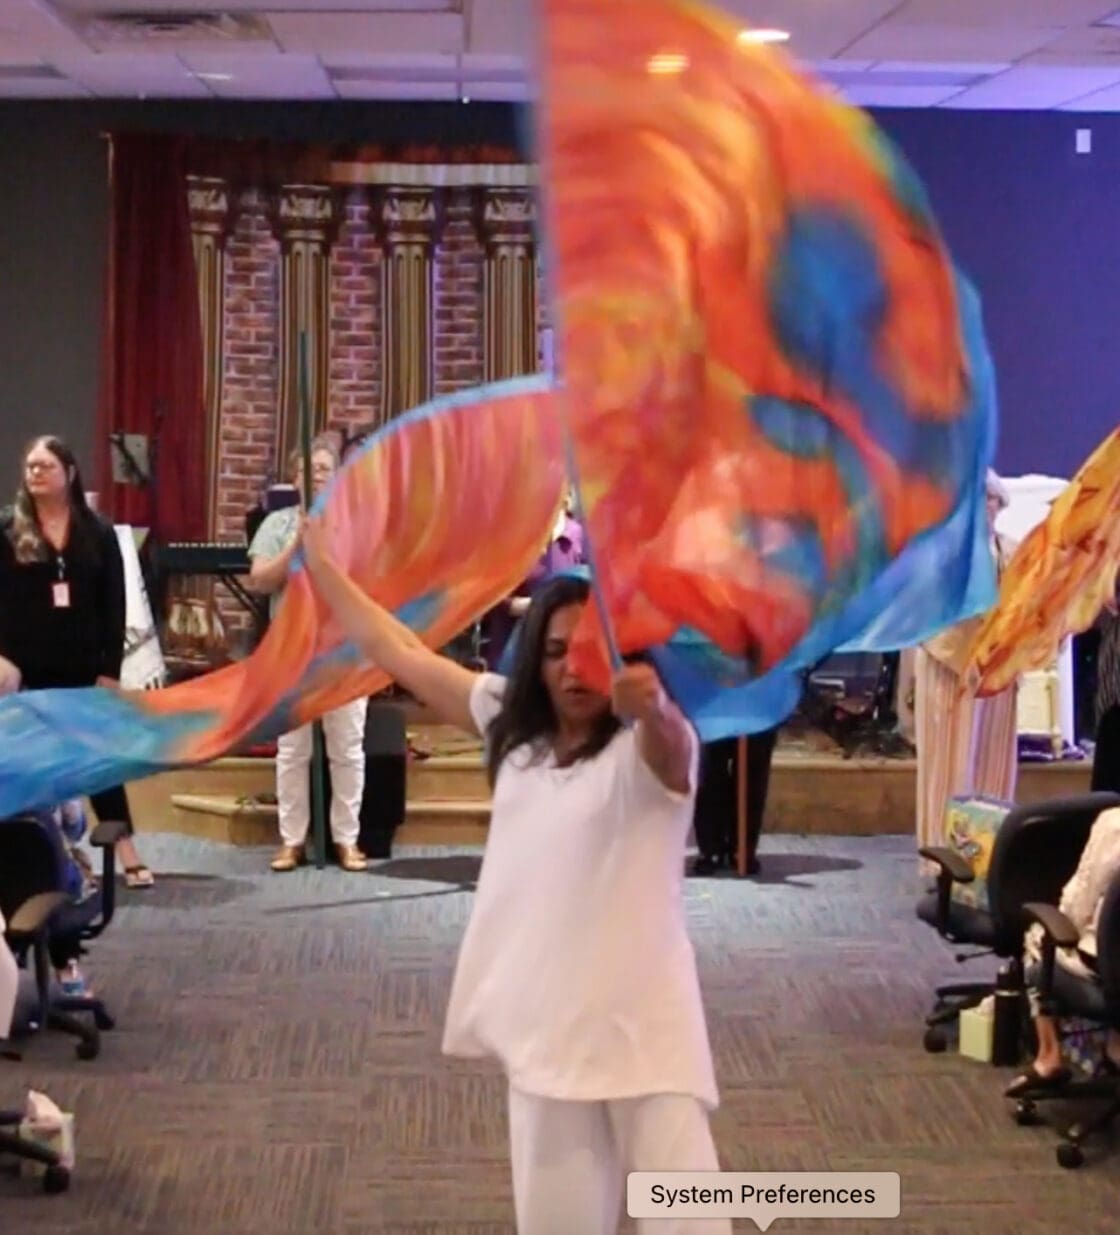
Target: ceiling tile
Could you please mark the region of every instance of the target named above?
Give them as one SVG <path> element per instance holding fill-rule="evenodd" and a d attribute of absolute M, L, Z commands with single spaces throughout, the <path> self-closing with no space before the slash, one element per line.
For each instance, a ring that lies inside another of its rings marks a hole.
<path fill-rule="evenodd" d="M 1120 84 L 1079 98 L 1061 106 L 1059 110 L 1071 112 L 1092 113 L 1109 113 L 1120 112 Z"/>
<path fill-rule="evenodd" d="M 1050 26 L 1073 26 L 1087 24 L 1107 15 L 1116 5 L 1114 0 L 907 0 L 899 11 L 898 20 L 906 22 L 968 26 L 1010 26 L 1016 24 L 1034 24 Z"/>
<path fill-rule="evenodd" d="M 905 108 L 925 108 L 937 106 L 960 91 L 960 86 L 940 86 L 878 85 L 873 82 L 858 85 L 846 84 L 841 89 L 842 96 L 855 105 L 862 107 Z"/>
<path fill-rule="evenodd" d="M 464 24 L 461 15 L 450 13 L 422 13 L 394 15 L 356 12 L 302 13 L 282 14 L 273 12 L 265 15 L 280 45 L 287 53 L 314 53 L 353 52 L 419 54 L 460 54 L 464 49 Z"/>
<path fill-rule="evenodd" d="M 1083 28 L 1068 30 L 1040 51 L 1026 58 L 1033 62 L 1058 62 L 1071 64 L 1099 62 L 1102 57 L 1120 57 L 1120 28 Z"/>
<path fill-rule="evenodd" d="M 30 0 L 0 0 L 0 50 L 5 55 L 17 56 L 25 55 L 30 59 L 40 58 L 44 52 L 66 52 L 79 55 L 89 50 L 81 39 L 47 6 L 34 3 Z"/>
<path fill-rule="evenodd" d="M 201 0 L 54 0 L 58 7 L 69 13 L 135 12 L 186 13 L 210 12 L 245 13 L 276 12 L 329 13 L 347 12 L 393 14 L 409 12 L 430 13 L 460 11 L 463 0 L 210 0 L 209 4 Z M 6 5 L 11 0 L 0 0 L 0 5 Z M 14 0 L 14 2 L 28 3 L 32 0 Z"/>
<path fill-rule="evenodd" d="M 323 54 L 320 59 L 329 70 L 341 69 L 345 70 L 366 71 L 366 77 L 375 78 L 381 70 L 386 76 L 393 77 L 405 72 L 442 73 L 458 76 L 459 60 L 455 55 L 435 55 L 376 53 L 331 52 Z"/>
<path fill-rule="evenodd" d="M 533 52 L 533 6 L 525 0 L 469 0 L 466 49 L 472 53 L 485 56 L 507 56 L 530 57 Z"/>
<path fill-rule="evenodd" d="M 1058 27 L 1000 26 L 967 28 L 945 24 L 919 25 L 892 20 L 883 23 L 849 48 L 847 54 L 860 58 L 929 61 L 969 62 L 1014 61 L 1051 43 L 1062 34 Z"/>
<path fill-rule="evenodd" d="M 328 74 L 315 57 L 288 55 L 270 57 L 225 57 L 217 55 L 207 58 L 207 69 L 197 71 L 206 73 L 206 85 L 215 95 L 225 98 L 280 99 L 315 99 L 337 97 Z"/>
<path fill-rule="evenodd" d="M 1056 108 L 1072 100 L 1120 82 L 1120 65 L 1112 68 L 1015 67 L 1008 72 L 972 88 L 945 105 L 967 109 L 999 109 L 1011 106 L 1035 109 Z"/>
<path fill-rule="evenodd" d="M 416 81 L 381 79 L 383 80 L 344 80 L 334 82 L 338 97 L 349 100 L 400 100 L 453 101 L 459 99 L 459 88 L 457 82 Z"/>
<path fill-rule="evenodd" d="M 0 98 L 55 99 L 78 98 L 90 98 L 90 92 L 79 84 L 64 78 L 52 79 L 0 79 Z"/>
<path fill-rule="evenodd" d="M 516 81 L 508 80 L 490 81 L 464 81 L 462 89 L 463 97 L 472 101 L 520 102 L 531 101 L 536 95 L 535 89 L 526 81 Z"/>
<path fill-rule="evenodd" d="M 491 75 L 497 78 L 520 76 L 526 76 L 526 64 L 524 59 L 519 56 L 469 53 L 460 58 L 464 74 L 473 74 L 481 78 Z"/>
<path fill-rule="evenodd" d="M 869 70 L 872 74 L 912 74 L 918 76 L 929 74 L 940 74 L 962 76 L 989 76 L 1006 71 L 1012 65 L 1008 62 L 958 61 L 954 62 L 890 60 L 871 62 Z"/>
<path fill-rule="evenodd" d="M 207 98 L 211 92 L 174 56 L 100 54 L 77 58 L 56 56 L 52 61 L 58 70 L 100 98 L 134 98 L 143 96 L 157 98 Z"/>

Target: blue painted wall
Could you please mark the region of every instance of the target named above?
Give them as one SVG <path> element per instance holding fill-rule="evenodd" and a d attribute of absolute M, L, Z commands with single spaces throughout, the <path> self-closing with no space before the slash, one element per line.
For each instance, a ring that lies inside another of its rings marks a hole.
<path fill-rule="evenodd" d="M 1120 418 L 1120 117 L 1027 112 L 984 113 L 941 111 L 876 112 L 876 119 L 903 150 L 924 181 L 957 262 L 979 288 L 999 382 L 1001 425 L 997 467 L 1009 476 L 1035 472 L 1069 476 Z M 1074 135 L 1078 128 L 1092 129 L 1092 153 L 1077 155 Z"/>

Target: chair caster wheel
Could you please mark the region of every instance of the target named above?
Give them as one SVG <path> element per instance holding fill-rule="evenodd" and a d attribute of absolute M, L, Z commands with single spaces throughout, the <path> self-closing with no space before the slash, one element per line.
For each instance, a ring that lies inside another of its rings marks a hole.
<path fill-rule="evenodd" d="M 931 1028 L 926 1031 L 923 1040 L 923 1046 L 926 1051 L 933 1054 L 942 1053 L 947 1049 L 947 1039 L 945 1033 L 937 1028 Z"/>
<path fill-rule="evenodd" d="M 98 1040 L 94 1039 L 82 1039 L 76 1046 L 75 1051 L 77 1058 L 84 1061 L 91 1061 L 98 1057 L 100 1050 L 100 1044 Z"/>
<path fill-rule="evenodd" d="M 94 1013 L 95 1024 L 100 1031 L 112 1031 L 115 1027 L 115 1022 L 111 1016 L 103 1010 L 99 1010 Z"/>
<path fill-rule="evenodd" d="M 66 1167 L 59 1165 L 51 1165 L 46 1168 L 43 1178 L 43 1191 L 49 1194 L 59 1194 L 67 1191 L 70 1183 L 70 1172 Z"/>
<path fill-rule="evenodd" d="M 1084 1155 L 1079 1146 L 1071 1142 L 1063 1142 L 1057 1146 L 1056 1155 L 1058 1164 L 1064 1169 L 1071 1170 L 1080 1168 L 1084 1162 Z"/>
<path fill-rule="evenodd" d="M 1035 1103 L 1027 1098 L 1019 1101 L 1016 1105 L 1014 1116 L 1017 1124 L 1026 1127 L 1038 1125 L 1039 1120 Z"/>

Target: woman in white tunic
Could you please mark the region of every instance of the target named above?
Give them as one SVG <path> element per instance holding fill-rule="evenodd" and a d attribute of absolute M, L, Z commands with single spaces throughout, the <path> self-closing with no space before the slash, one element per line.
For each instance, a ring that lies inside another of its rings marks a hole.
<path fill-rule="evenodd" d="M 304 544 L 314 584 L 347 634 L 368 657 L 447 722 L 484 736 L 494 796 L 490 830 L 475 900 L 452 988 L 442 1048 L 449 1056 L 496 1058 L 508 1077 L 512 1176 L 518 1235 L 614 1235 L 621 1215 L 629 1171 L 718 1171 L 708 1118 L 718 1101 L 700 989 L 683 907 L 683 865 L 696 788 L 699 739 L 647 664 L 631 664 L 616 674 L 610 699 L 587 689 L 568 669 L 568 644 L 589 594 L 585 580 L 560 576 L 541 589 L 531 604 L 509 678 L 473 672 L 433 652 L 347 578 L 328 555 L 320 526 L 313 524 Z M 729 1220 L 660 1220 L 649 1227 L 660 1235 L 731 1235 Z"/>

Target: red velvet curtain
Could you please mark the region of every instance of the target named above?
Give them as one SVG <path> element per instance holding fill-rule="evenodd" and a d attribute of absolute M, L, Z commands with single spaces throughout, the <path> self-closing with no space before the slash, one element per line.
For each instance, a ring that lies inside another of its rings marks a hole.
<path fill-rule="evenodd" d="M 117 522 L 149 528 L 162 541 L 204 539 L 206 532 L 204 373 L 200 314 L 187 192 L 186 145 L 182 138 L 156 135 L 119 135 L 112 138 L 110 229 L 97 446 L 98 482 L 102 510 Z M 144 434 L 148 442 L 151 477 L 148 485 L 113 483 L 110 434 Z"/>

